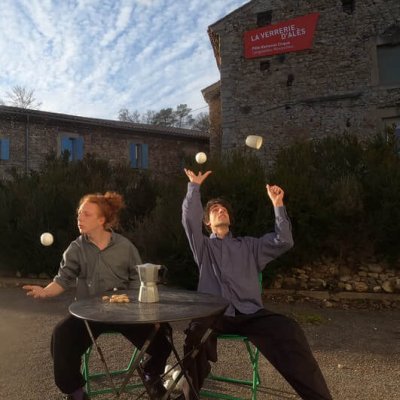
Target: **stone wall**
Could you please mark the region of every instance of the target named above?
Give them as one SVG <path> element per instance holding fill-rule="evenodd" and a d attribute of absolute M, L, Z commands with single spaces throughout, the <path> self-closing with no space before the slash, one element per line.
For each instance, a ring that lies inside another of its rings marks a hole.
<path fill-rule="evenodd" d="M 203 97 L 208 104 L 209 108 L 210 132 L 210 153 L 218 155 L 220 154 L 222 137 L 221 116 L 220 86 L 220 81 L 202 90 Z"/>
<path fill-rule="evenodd" d="M 257 154 L 266 162 L 283 146 L 298 138 L 313 138 L 332 134 L 348 132 L 370 135 L 383 131 L 385 123 L 400 122 L 400 84 L 388 87 L 379 84 L 377 54 L 377 45 L 387 43 L 400 44 L 400 2 L 396 0 L 371 0 L 355 1 L 355 10 L 351 13 L 344 12 L 341 0 L 268 0 L 254 0 L 210 26 L 210 31 L 219 37 L 220 72 L 221 76 L 222 149 L 226 151 L 236 147 L 245 149 L 244 140 L 249 133 L 264 136 L 264 145 Z M 257 13 L 272 10 L 272 24 L 316 12 L 320 13 L 312 49 L 261 58 L 245 59 L 243 49 L 243 33 L 256 28 Z"/>
<path fill-rule="evenodd" d="M 316 290 L 324 290 L 334 292 L 384 293 L 400 293 L 400 271 L 379 263 L 373 262 L 360 266 L 356 270 L 336 263 L 332 261 L 319 264 L 292 269 L 289 274 L 279 275 L 278 274 L 271 287 L 275 289 Z"/>
<path fill-rule="evenodd" d="M 35 117 L 27 119 L 26 115 L 0 114 L 0 138 L 10 138 L 10 160 L 0 160 L 0 177 L 4 178 L 8 176 L 8 170 L 13 167 L 21 171 L 38 169 L 44 160 L 46 155 L 52 152 L 56 154 L 60 154 L 60 141 L 63 134 L 79 136 L 83 138 L 84 148 L 84 154 L 91 153 L 101 158 L 109 160 L 112 164 L 121 163 L 130 163 L 130 143 L 146 143 L 149 147 L 149 169 L 156 175 L 173 174 L 182 173 L 184 156 L 193 157 L 199 151 L 209 152 L 209 138 L 205 135 L 199 135 L 187 133 L 179 135 L 175 132 L 168 133 L 168 129 L 160 133 L 137 129 L 124 129 L 99 123 L 90 124 L 79 121 L 79 116 L 75 122 L 72 115 L 69 120 L 58 119 L 54 117 L 48 118 L 49 113 L 42 113 L 35 111 Z M 26 156 L 26 138 L 28 138 L 28 160 Z"/>

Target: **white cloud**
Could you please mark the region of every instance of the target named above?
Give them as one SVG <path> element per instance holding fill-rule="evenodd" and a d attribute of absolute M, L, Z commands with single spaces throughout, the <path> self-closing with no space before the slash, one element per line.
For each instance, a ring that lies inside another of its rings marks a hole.
<path fill-rule="evenodd" d="M 206 106 L 201 94 L 201 89 L 220 79 L 207 33 L 208 26 L 243 4 L 248 0 L 185 0 L 184 4 L 173 0 L 77 0 L 3 0 L 0 15 L 0 64 L 2 73 L 0 83 L 0 99 L 6 100 L 6 93 L 16 84 L 35 90 L 36 98 L 43 103 L 41 109 L 50 111 L 95 117 L 116 119 L 120 108 L 125 107 L 143 112 L 185 103 L 194 110 Z"/>

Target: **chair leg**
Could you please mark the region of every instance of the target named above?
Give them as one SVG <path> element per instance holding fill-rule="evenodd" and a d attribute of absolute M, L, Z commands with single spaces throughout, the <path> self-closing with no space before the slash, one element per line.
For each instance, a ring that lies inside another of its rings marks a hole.
<path fill-rule="evenodd" d="M 86 351 L 83 356 L 82 363 L 82 374 L 86 382 L 85 386 L 85 390 L 89 397 L 93 397 L 97 395 L 110 393 L 114 392 L 112 388 L 106 388 L 94 390 L 91 386 L 91 380 L 93 379 L 105 377 L 107 374 L 104 372 L 99 372 L 90 374 L 89 363 L 92 347 L 91 345 Z M 131 366 L 134 362 L 138 352 L 136 347 L 126 368 L 119 370 L 114 370 L 109 372 L 112 376 L 124 374 L 124 373 L 128 372 Z M 126 389 L 132 389 L 143 386 L 142 382 L 133 384 L 127 385 Z"/>
<path fill-rule="evenodd" d="M 258 367 L 259 355 L 259 351 L 258 349 L 251 346 L 248 340 L 245 340 L 246 347 L 251 361 L 252 367 L 252 400 L 256 400 L 257 396 L 257 390 L 258 386 L 260 383 L 260 379 Z"/>
<path fill-rule="evenodd" d="M 92 346 L 90 346 L 86 351 L 83 356 L 82 369 L 82 374 L 85 380 L 85 390 L 86 392 L 90 397 L 91 393 L 90 376 L 89 373 L 89 359 L 92 348 Z"/>
<path fill-rule="evenodd" d="M 216 381 L 239 384 L 244 385 L 250 386 L 252 394 L 251 400 L 257 400 L 257 393 L 258 387 L 261 381 L 259 373 L 258 365 L 259 359 L 259 350 L 250 343 L 246 337 L 238 337 L 234 338 L 229 338 L 232 340 L 239 340 L 245 343 L 249 358 L 252 368 L 252 379 L 248 380 L 210 374 L 209 378 Z M 222 399 L 225 400 L 245 400 L 245 399 L 238 397 L 221 393 L 215 392 L 208 390 L 201 390 L 201 397 Z M 229 340 L 227 337 L 226 340 Z"/>

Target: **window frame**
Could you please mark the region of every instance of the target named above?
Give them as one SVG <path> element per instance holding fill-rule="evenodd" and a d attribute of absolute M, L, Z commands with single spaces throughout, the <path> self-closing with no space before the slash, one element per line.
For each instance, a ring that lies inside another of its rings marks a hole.
<path fill-rule="evenodd" d="M 0 137 L 0 160 L 2 161 L 6 161 L 10 160 L 10 139 L 5 137 Z"/>
<path fill-rule="evenodd" d="M 147 143 L 130 141 L 129 146 L 129 156 L 130 164 L 131 168 L 138 169 L 142 169 L 144 170 L 149 168 L 149 146 Z"/>
<path fill-rule="evenodd" d="M 61 133 L 59 139 L 59 155 L 61 156 L 65 151 L 69 151 L 69 161 L 78 161 L 83 159 L 84 149 L 84 139 L 82 135 L 71 133 Z M 70 142 L 70 146 L 65 146 L 66 142 Z"/>
<path fill-rule="evenodd" d="M 256 23 L 259 28 L 270 25 L 272 22 L 272 15 L 273 11 L 271 10 L 265 10 L 267 11 L 259 12 L 256 15 Z"/>
<path fill-rule="evenodd" d="M 388 87 L 400 87 L 400 74 L 393 74 L 394 77 L 398 76 L 397 81 L 383 80 L 382 77 L 384 75 L 382 69 L 383 65 L 387 63 L 383 61 L 382 53 L 383 50 L 386 49 L 396 48 L 398 53 L 398 58 L 400 61 L 400 43 L 394 43 L 396 44 L 388 43 L 377 44 L 376 49 L 377 71 L 377 78 L 379 86 Z"/>

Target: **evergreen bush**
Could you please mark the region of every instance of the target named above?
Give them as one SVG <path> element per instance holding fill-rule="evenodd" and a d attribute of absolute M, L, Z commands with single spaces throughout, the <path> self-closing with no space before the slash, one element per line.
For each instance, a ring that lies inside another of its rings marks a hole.
<path fill-rule="evenodd" d="M 352 266 L 372 259 L 385 260 L 398 269 L 400 253 L 400 163 L 397 144 L 393 137 L 379 136 L 363 141 L 351 134 L 295 143 L 279 153 L 273 166 L 267 172 L 257 158 L 249 152 L 232 152 L 220 158 L 212 158 L 200 167 L 191 160 L 185 160 L 185 165 L 196 172 L 200 169 L 213 171 L 201 189 L 203 203 L 214 197 L 225 197 L 232 205 L 234 216 L 232 230 L 235 235 L 259 236 L 273 229 L 274 222 L 273 207 L 266 193 L 265 183 L 277 184 L 285 190 L 285 202 L 292 222 L 295 248 L 270 264 L 265 272 L 268 282 L 282 269 L 320 261 L 327 256 Z M 2 245 L 0 265 L 26 273 L 46 272 L 51 276 L 57 271 L 62 252 L 79 233 L 76 227 L 76 208 L 79 200 L 85 193 L 115 191 L 124 195 L 127 206 L 121 218 L 121 232 L 131 239 L 139 249 L 144 262 L 159 263 L 168 266 L 170 283 L 192 289 L 196 287 L 198 273 L 181 222 L 181 206 L 186 190 L 188 180 L 183 171 L 179 176 L 166 176 L 157 181 L 142 171 L 135 170 L 126 165 L 111 166 L 108 162 L 88 155 L 81 161 L 71 163 L 65 154 L 61 159 L 50 155 L 39 171 L 26 174 L 13 173 L 11 179 L 0 183 L 0 238 Z M 39 241 L 40 234 L 46 231 L 53 233 L 56 242 L 51 246 L 43 247 Z"/>
<path fill-rule="evenodd" d="M 11 179 L 2 183 L 0 187 L 0 215 L 1 221 L 0 238 L 2 245 L 0 256 L 0 264 L 5 268 L 23 273 L 36 273 L 46 272 L 50 275 L 54 275 L 58 268 L 62 253 L 79 234 L 76 224 L 76 210 L 79 200 L 84 194 L 111 191 L 116 191 L 124 195 L 127 206 L 121 219 L 123 231 L 133 231 L 137 220 L 154 208 L 156 198 L 154 186 L 149 176 L 126 165 L 111 166 L 107 161 L 97 159 L 90 155 L 86 156 L 82 161 L 68 162 L 68 153 L 60 158 L 50 155 L 38 171 L 22 175 L 13 170 Z M 42 246 L 39 239 L 42 232 L 51 232 L 55 239 L 54 245 L 47 247 Z"/>
<path fill-rule="evenodd" d="M 324 257 L 332 257 L 351 266 L 376 257 L 398 266 L 400 251 L 398 240 L 400 233 L 400 162 L 395 143 L 380 135 L 362 142 L 354 135 L 342 135 L 315 140 L 299 142 L 281 151 L 273 168 L 269 173 L 269 178 L 280 182 L 287 192 L 287 207 L 292 220 L 295 240 L 295 247 L 291 254 L 292 261 L 288 266 L 299 265 L 320 260 Z"/>

